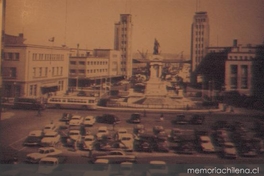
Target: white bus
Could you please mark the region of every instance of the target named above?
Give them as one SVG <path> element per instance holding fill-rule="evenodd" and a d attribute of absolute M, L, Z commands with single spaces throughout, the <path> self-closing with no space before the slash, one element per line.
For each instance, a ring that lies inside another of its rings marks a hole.
<path fill-rule="evenodd" d="M 63 108 L 80 109 L 93 109 L 93 110 L 97 108 L 98 98 L 96 97 L 65 97 L 53 96 L 55 97 L 50 97 L 47 101 L 47 108 Z"/>

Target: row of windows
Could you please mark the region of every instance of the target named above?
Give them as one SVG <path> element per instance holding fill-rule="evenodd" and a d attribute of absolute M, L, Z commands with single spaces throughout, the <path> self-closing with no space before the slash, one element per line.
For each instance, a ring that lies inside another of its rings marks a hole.
<path fill-rule="evenodd" d="M 89 61 L 88 60 L 87 65 L 106 65 L 109 63 L 106 61 Z M 85 65 L 86 62 L 84 61 L 79 61 L 78 64 L 81 65 Z M 77 61 L 70 61 L 71 66 L 72 65 L 76 65 L 77 63 Z"/>
<path fill-rule="evenodd" d="M 205 22 L 207 20 L 205 19 L 196 19 L 196 22 Z"/>
<path fill-rule="evenodd" d="M 241 75 L 247 77 L 248 75 L 248 65 L 241 65 L 240 67 L 241 71 Z M 233 75 L 237 75 L 238 73 L 238 65 L 230 65 L 230 74 Z"/>
<path fill-rule="evenodd" d="M 196 54 L 200 54 L 203 55 L 203 50 L 196 50 L 195 52 Z"/>
<path fill-rule="evenodd" d="M 229 59 L 232 60 L 232 59 L 237 60 L 244 60 L 253 59 L 253 56 L 229 56 Z"/>
<path fill-rule="evenodd" d="M 91 69 L 86 71 L 88 72 L 86 73 L 99 73 L 106 72 L 109 70 L 107 69 Z M 85 74 L 85 70 L 81 69 L 80 70 L 70 69 L 70 73 L 78 73 L 76 72 L 80 73 Z"/>
<path fill-rule="evenodd" d="M 230 80 L 230 85 L 231 89 L 237 89 L 238 87 L 238 78 L 236 77 L 231 77 Z M 240 79 L 241 83 L 240 88 L 243 89 L 248 89 L 248 77 L 241 77 Z"/>
<path fill-rule="evenodd" d="M 63 61 L 64 59 L 64 55 L 62 54 L 45 54 L 33 53 L 32 56 L 32 60 L 35 61 Z"/>
<path fill-rule="evenodd" d="M 203 44 L 196 44 L 196 48 L 203 48 Z"/>
<path fill-rule="evenodd" d="M 47 77 L 48 73 L 48 67 L 33 67 L 33 77 Z M 63 67 L 52 67 L 52 76 L 56 76 L 63 75 Z"/>
<path fill-rule="evenodd" d="M 204 29 L 204 25 L 196 25 L 196 29 Z"/>
<path fill-rule="evenodd" d="M 5 78 L 16 78 L 17 74 L 17 70 L 16 67 L 4 67 L 2 71 L 2 76 Z"/>
<path fill-rule="evenodd" d="M 204 38 L 196 38 L 196 42 L 203 42 L 204 40 Z"/>
<path fill-rule="evenodd" d="M 15 61 L 19 61 L 20 57 L 20 53 L 5 52 L 4 52 L 2 56 L 2 57 L 4 60 Z"/>
<path fill-rule="evenodd" d="M 69 98 L 71 99 L 67 99 L 68 100 L 67 102 L 76 103 L 87 103 L 88 100 L 88 103 L 95 103 L 95 100 L 91 100 L 81 99 L 77 99 Z M 53 102 L 66 102 L 66 101 L 66 99 L 65 99 L 57 98 L 52 98 L 48 101 Z"/>

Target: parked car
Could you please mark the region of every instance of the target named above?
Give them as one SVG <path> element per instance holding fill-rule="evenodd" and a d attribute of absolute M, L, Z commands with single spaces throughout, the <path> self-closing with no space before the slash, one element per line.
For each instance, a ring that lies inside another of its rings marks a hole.
<path fill-rule="evenodd" d="M 39 167 L 38 165 L 37 173 L 41 175 L 53 175 L 55 173 L 60 173 L 57 175 L 65 175 L 65 173 L 61 172 L 55 172 L 55 171 L 59 166 L 61 164 L 65 163 L 66 159 L 66 157 L 65 156 L 61 156 L 59 157 L 46 157 L 42 158 L 39 162 Z"/>
<path fill-rule="evenodd" d="M 82 149 L 85 150 L 92 150 L 94 148 L 94 144 L 96 139 L 94 135 L 88 135 L 84 137 L 82 141 Z"/>
<path fill-rule="evenodd" d="M 190 122 L 190 117 L 187 116 L 183 114 L 180 114 L 176 115 L 176 116 L 172 121 L 173 124 L 177 124 L 182 125 L 189 124 Z"/>
<path fill-rule="evenodd" d="M 198 125 L 203 124 L 205 117 L 205 116 L 197 114 L 193 114 L 195 115 L 192 115 L 192 117 L 190 121 L 191 124 L 195 124 Z"/>
<path fill-rule="evenodd" d="M 90 116 L 86 116 L 84 119 L 83 124 L 85 126 L 93 126 L 96 120 L 94 116 L 88 115 Z"/>
<path fill-rule="evenodd" d="M 70 113 L 63 113 L 61 118 L 60 121 L 67 122 L 68 123 L 71 119 L 73 115 Z"/>
<path fill-rule="evenodd" d="M 140 123 L 141 121 L 141 114 L 139 113 L 135 113 L 131 114 L 129 121 L 131 123 Z"/>
<path fill-rule="evenodd" d="M 97 118 L 97 122 L 102 123 L 115 124 L 120 123 L 120 119 L 115 115 L 113 114 L 103 114 L 102 116 L 98 116 Z"/>
<path fill-rule="evenodd" d="M 83 121 L 83 117 L 79 115 L 73 115 L 70 121 L 69 120 L 69 125 L 72 126 L 77 126 L 82 125 Z"/>
<path fill-rule="evenodd" d="M 143 152 L 152 152 L 153 149 L 151 143 L 145 140 L 138 139 L 140 140 L 136 140 L 134 144 L 135 148 L 136 151 Z"/>
<path fill-rule="evenodd" d="M 109 134 L 109 132 L 106 126 L 102 126 L 98 128 L 96 136 L 97 140 L 103 139 L 102 138 L 102 137 Z"/>
<path fill-rule="evenodd" d="M 150 161 L 148 170 L 147 171 L 146 175 L 149 176 L 155 176 L 153 175 L 158 176 L 158 175 L 160 176 L 164 176 L 169 174 L 168 166 L 167 166 L 166 162 L 162 161 L 158 161 L 154 160 L 156 161 L 152 160 L 154 161 Z"/>
<path fill-rule="evenodd" d="M 31 131 L 28 135 L 23 144 L 24 145 L 31 146 L 35 146 L 40 145 L 41 141 L 42 137 L 43 139 L 44 134 L 42 130 L 33 130 L 35 131 Z"/>
<path fill-rule="evenodd" d="M 223 157 L 228 158 L 236 159 L 237 157 L 237 151 L 235 146 L 234 143 L 230 142 L 226 142 L 223 144 L 222 151 Z"/>
<path fill-rule="evenodd" d="M 156 135 L 157 139 L 162 140 L 167 140 L 168 139 L 168 135 L 166 131 L 164 130 L 165 131 L 161 131 Z"/>
<path fill-rule="evenodd" d="M 119 136 L 119 140 L 121 145 L 120 144 L 121 149 L 124 149 L 126 151 L 133 151 L 134 149 L 134 140 L 133 135 L 129 133 L 124 133 L 126 134 L 122 134 Z"/>
<path fill-rule="evenodd" d="M 115 151 L 111 151 L 106 154 L 100 155 L 93 155 L 92 157 L 92 161 L 96 161 L 98 159 L 108 159 L 110 163 L 119 163 L 128 161 L 129 162 L 136 162 L 136 156 L 132 154 L 126 154 L 125 152 L 117 150 L 113 150 Z"/>
<path fill-rule="evenodd" d="M 193 142 L 181 142 L 178 147 L 177 152 L 177 153 L 184 154 L 193 154 L 195 151 L 195 147 Z"/>
<path fill-rule="evenodd" d="M 256 157 L 258 154 L 257 150 L 253 147 L 252 143 L 244 142 L 242 143 L 241 143 L 239 147 L 240 153 L 241 156 L 246 157 Z"/>
<path fill-rule="evenodd" d="M 183 133 L 183 131 L 181 129 L 177 128 L 173 128 L 173 130 L 172 128 L 169 136 L 168 136 L 170 140 L 170 141 L 175 142 L 180 142 L 180 137 Z"/>
<path fill-rule="evenodd" d="M 57 131 L 58 129 L 57 125 L 53 123 L 52 123 L 45 125 L 43 129 L 43 132 L 44 134 L 50 131 Z"/>
<path fill-rule="evenodd" d="M 156 135 L 163 131 L 164 131 L 164 127 L 160 125 L 157 125 L 153 127 L 153 133 Z"/>
<path fill-rule="evenodd" d="M 167 141 L 168 140 L 158 140 L 158 139 L 153 143 L 152 144 L 153 146 L 152 147 L 154 151 L 161 152 L 169 152 L 169 145 Z"/>
<path fill-rule="evenodd" d="M 53 147 L 43 147 L 39 148 L 39 149 L 37 153 L 31 153 L 26 156 L 26 162 L 33 163 L 37 163 L 41 160 L 39 159 L 50 156 L 56 156 L 62 153 L 62 151 L 57 149 Z"/>
<path fill-rule="evenodd" d="M 145 132 L 145 128 L 143 124 L 138 124 L 134 126 L 133 129 L 134 134 L 137 134 L 135 135 L 140 134 Z"/>
<path fill-rule="evenodd" d="M 81 136 L 80 130 L 69 130 L 68 137 L 72 140 L 77 141 L 75 142 L 80 143 L 82 139 L 82 134 Z"/>
<path fill-rule="evenodd" d="M 43 138 L 42 137 L 41 144 L 39 145 L 44 146 L 54 146 L 60 142 L 60 134 L 59 136 L 58 132 L 52 131 L 50 131 L 46 133 L 45 134 Z"/>
<path fill-rule="evenodd" d="M 126 129 L 124 128 L 121 128 L 117 129 L 117 130 L 114 136 L 116 140 L 120 140 L 120 138 L 123 134 L 127 134 L 128 133 Z"/>
<path fill-rule="evenodd" d="M 199 140 L 201 151 L 207 153 L 211 153 L 215 152 L 215 147 L 213 145 L 211 140 L 209 136 L 200 136 Z"/>

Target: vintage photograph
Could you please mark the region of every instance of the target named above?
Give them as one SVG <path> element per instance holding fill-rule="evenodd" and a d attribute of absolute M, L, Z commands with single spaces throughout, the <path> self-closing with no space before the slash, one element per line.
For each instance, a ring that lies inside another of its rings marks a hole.
<path fill-rule="evenodd" d="M 35 175 L 91 176 L 96 175 L 123 176 L 134 175 L 145 176 L 203 175 L 264 174 L 264 29 L 264 0 L 0 0 L 1 47 L 0 80 L 0 175 L 10 176 Z"/>

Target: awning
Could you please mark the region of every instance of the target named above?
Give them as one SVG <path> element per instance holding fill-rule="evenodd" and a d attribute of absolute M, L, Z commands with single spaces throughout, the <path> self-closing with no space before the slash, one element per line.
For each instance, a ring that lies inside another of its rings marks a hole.
<path fill-rule="evenodd" d="M 56 83 L 49 83 L 41 85 L 41 89 L 43 95 L 44 94 L 51 92 L 56 92 L 58 89 L 58 84 Z"/>

